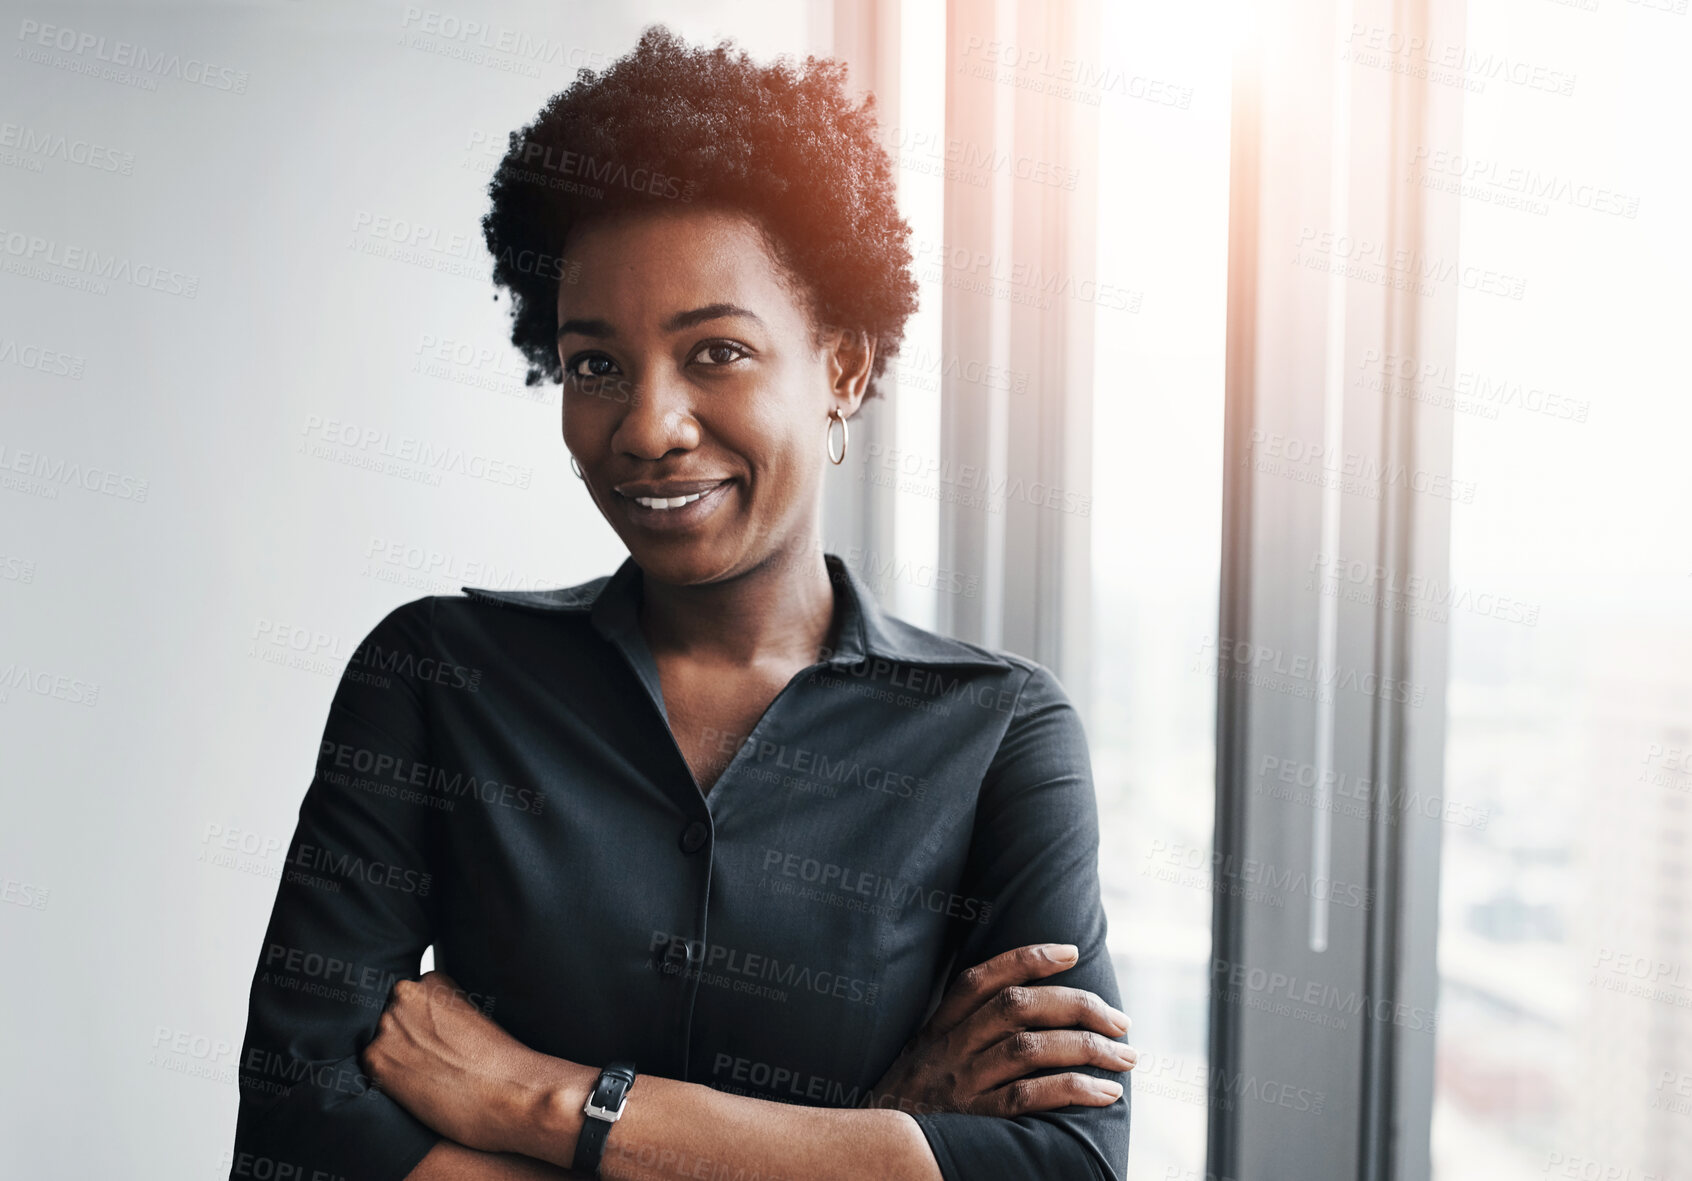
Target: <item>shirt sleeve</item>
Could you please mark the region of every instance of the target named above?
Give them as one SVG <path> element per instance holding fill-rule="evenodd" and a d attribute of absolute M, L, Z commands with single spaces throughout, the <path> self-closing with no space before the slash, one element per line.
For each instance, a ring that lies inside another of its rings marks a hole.
<path fill-rule="evenodd" d="M 1079 948 L 1077 965 L 1038 982 L 1087 989 L 1120 1009 L 1119 990 L 1106 945 L 1107 926 L 1098 879 L 1098 818 L 1086 737 L 1078 714 L 1053 673 L 1037 664 L 1020 692 L 1006 734 L 982 784 L 966 874 L 967 892 L 991 906 L 987 922 L 971 924 L 953 961 L 953 975 L 1009 949 L 1031 943 L 1068 942 Z M 1122 1097 L 1106 1107 L 1073 1106 L 1012 1118 L 960 1113 L 915 1114 L 946 1181 L 1122 1180 L 1126 1176 L 1130 1115 L 1129 1073 L 1084 1066 L 1076 1069 L 1123 1085 Z M 1044 1068 L 1035 1074 L 1062 1073 Z"/>
<path fill-rule="evenodd" d="M 230 1177 L 334 1177 L 354 1181 L 400 1181 L 441 1138 L 378 1089 L 362 1071 L 358 1054 L 373 1037 L 392 984 L 398 978 L 415 978 L 430 937 L 430 866 L 429 745 L 419 665 L 429 657 L 431 599 L 397 608 L 375 627 L 349 660 L 334 694 L 311 782 L 304 796 L 252 982 L 239 1070 L 240 1098 Z"/>

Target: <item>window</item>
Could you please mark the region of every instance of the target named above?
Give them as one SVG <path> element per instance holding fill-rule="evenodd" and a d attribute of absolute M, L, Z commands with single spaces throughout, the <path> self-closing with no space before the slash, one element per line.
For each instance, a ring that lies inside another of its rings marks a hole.
<path fill-rule="evenodd" d="M 1210 851 L 1214 804 L 1216 681 L 1195 669 L 1197 644 L 1216 628 L 1221 516 L 1230 60 L 1216 45 L 1208 11 L 1184 6 L 1108 5 L 1098 55 L 1125 80 L 1100 111 L 1098 267 L 1101 280 L 1127 293 L 1124 308 L 1098 308 L 1095 339 L 1092 558 L 1094 660 L 1090 735 L 1101 820 L 1100 872 L 1114 962 L 1142 1058 L 1133 1079 L 1133 1175 L 1146 1177 L 1203 1176 L 1209 1095 L 1205 1082 L 1211 939 Z"/>
<path fill-rule="evenodd" d="M 1458 818 L 1444 826 L 1438 949 L 1440 1008 L 1433 1131 L 1435 1177 L 1675 1177 L 1692 1175 L 1692 934 L 1686 922 L 1692 814 L 1692 466 L 1685 457 L 1692 416 L 1681 375 L 1687 315 L 1686 159 L 1647 114 L 1682 106 L 1687 17 L 1652 5 L 1570 6 L 1470 5 L 1470 41 L 1504 46 L 1576 78 L 1571 96 L 1500 84 L 1468 99 L 1461 151 L 1429 164 L 1426 181 L 1461 206 L 1463 262 L 1522 277 L 1520 300 L 1464 291 L 1459 298 L 1456 366 L 1415 383 L 1414 396 L 1455 400 L 1455 463 L 1477 494 L 1453 515 L 1449 622 L 1451 650 L 1445 783 Z"/>

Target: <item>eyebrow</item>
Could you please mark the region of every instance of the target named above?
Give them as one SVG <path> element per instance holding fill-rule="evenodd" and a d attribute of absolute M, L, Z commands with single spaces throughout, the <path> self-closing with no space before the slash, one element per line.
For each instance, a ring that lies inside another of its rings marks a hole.
<path fill-rule="evenodd" d="M 676 332 L 716 319 L 738 317 L 747 318 L 761 325 L 763 321 L 751 310 L 729 303 L 715 303 L 673 315 L 659 327 L 666 332 Z M 609 322 L 596 319 L 569 319 L 561 324 L 557 334 L 559 338 L 572 333 L 602 339 L 612 338 L 617 334 Z"/>

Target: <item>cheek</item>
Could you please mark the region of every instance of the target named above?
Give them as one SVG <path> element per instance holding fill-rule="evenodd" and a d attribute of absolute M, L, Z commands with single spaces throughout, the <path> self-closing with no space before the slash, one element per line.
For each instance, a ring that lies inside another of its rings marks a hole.
<path fill-rule="evenodd" d="M 790 490 L 800 489 L 815 481 L 818 469 L 815 460 L 822 455 L 823 439 L 820 428 L 814 440 L 794 430 L 791 421 L 780 423 L 779 432 L 760 435 L 754 450 L 746 452 L 753 462 L 755 471 L 761 471 L 768 482 Z"/>
<path fill-rule="evenodd" d="M 745 419 L 740 434 L 747 455 L 754 456 L 771 473 L 779 472 L 784 483 L 799 483 L 815 478 L 815 461 L 825 453 L 826 406 L 819 407 L 812 399 L 795 396 L 807 381 L 818 380 L 809 370 L 785 375 L 779 388 L 784 396 L 771 398 Z"/>
<path fill-rule="evenodd" d="M 804 519 L 814 511 L 823 482 L 821 469 L 815 461 L 821 454 L 821 435 L 815 444 L 816 453 L 801 439 L 788 439 L 780 457 L 779 465 L 769 469 L 764 509 L 773 518 L 789 521 Z"/>
<path fill-rule="evenodd" d="M 600 448 L 614 431 L 619 408 L 616 400 L 620 395 L 618 391 L 607 391 L 604 395 L 583 393 L 566 389 L 561 398 L 560 420 L 563 437 L 572 450 L 584 454 L 591 453 Z"/>

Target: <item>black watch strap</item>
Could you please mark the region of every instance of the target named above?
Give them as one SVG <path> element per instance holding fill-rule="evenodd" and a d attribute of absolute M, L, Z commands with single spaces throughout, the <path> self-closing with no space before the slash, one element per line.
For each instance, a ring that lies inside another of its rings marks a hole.
<path fill-rule="evenodd" d="M 571 1167 L 574 1171 L 597 1177 L 601 1159 L 611 1125 L 621 1116 L 636 1075 L 635 1063 L 627 1061 L 612 1062 L 603 1068 L 584 1107 L 584 1120 L 578 1137 Z"/>

